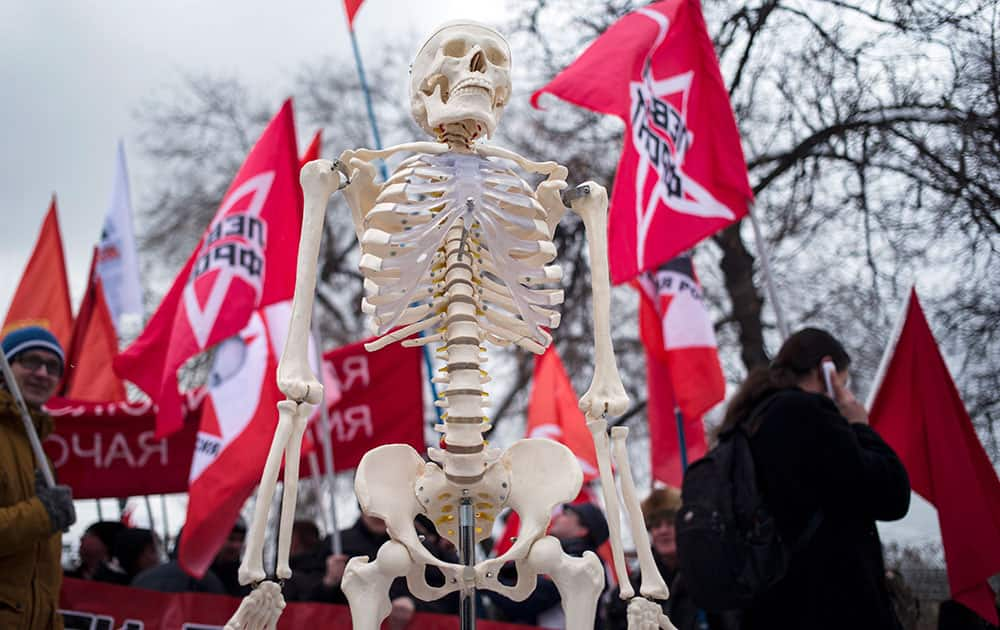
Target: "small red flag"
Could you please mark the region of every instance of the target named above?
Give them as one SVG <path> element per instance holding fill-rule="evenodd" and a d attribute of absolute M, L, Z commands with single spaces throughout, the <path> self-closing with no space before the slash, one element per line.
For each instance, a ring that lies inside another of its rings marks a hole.
<path fill-rule="evenodd" d="M 536 357 L 533 378 L 531 395 L 528 406 L 526 436 L 530 438 L 547 438 L 560 442 L 569 448 L 579 460 L 583 473 L 585 483 L 599 476 L 597 465 L 596 451 L 583 412 L 579 409 L 578 398 L 555 347 L 550 345 L 543 354 Z"/>
<path fill-rule="evenodd" d="M 162 438 L 183 427 L 182 399 L 177 382 L 177 370 L 192 357 L 219 342 L 241 332 L 257 309 L 291 298 L 294 290 L 296 258 L 301 226 L 302 194 L 298 179 L 298 157 L 291 100 L 287 100 L 265 130 L 234 179 L 218 211 L 192 255 L 139 338 L 114 361 L 115 372 L 139 386 L 158 404 L 157 437 Z"/>
<path fill-rule="evenodd" d="M 59 227 L 56 198 L 53 196 L 34 249 L 9 307 L 0 337 L 16 329 L 34 325 L 41 326 L 49 330 L 59 341 L 64 350 L 68 348 L 71 340 L 73 321 L 63 247 Z"/>
<path fill-rule="evenodd" d="M 614 185 L 609 220 L 609 255 L 613 283 L 626 282 L 640 272 L 653 269 L 745 215 L 752 198 L 737 127 L 698 0 L 664 0 L 627 14 L 600 36 L 579 58 L 531 97 L 535 108 L 543 91 L 579 106 L 621 118 L 626 123 L 625 142 Z"/>
<path fill-rule="evenodd" d="M 322 135 L 322 129 L 316 131 L 309 145 L 301 156 L 300 163 L 300 170 L 309 162 L 319 159 L 321 153 Z"/>
<path fill-rule="evenodd" d="M 999 624 L 994 595 L 986 580 L 1000 571 L 1000 480 L 980 442 L 919 303 L 916 292 L 912 290 L 896 340 L 886 350 L 869 406 L 871 425 L 898 454 L 908 473 L 914 490 L 937 507 L 952 597 L 995 625 Z"/>
<path fill-rule="evenodd" d="M 112 362 L 118 351 L 118 336 L 105 297 L 101 279 L 96 270 L 98 250 L 95 246 L 91 266 L 88 286 L 74 324 L 72 340 L 67 352 L 67 367 L 64 380 L 64 398 L 93 402 L 115 402 L 127 400 L 124 385 L 113 371 Z"/>
<path fill-rule="evenodd" d="M 356 14 L 360 8 L 364 0 L 344 0 L 345 8 L 347 15 L 349 28 L 353 30 L 353 22 Z"/>

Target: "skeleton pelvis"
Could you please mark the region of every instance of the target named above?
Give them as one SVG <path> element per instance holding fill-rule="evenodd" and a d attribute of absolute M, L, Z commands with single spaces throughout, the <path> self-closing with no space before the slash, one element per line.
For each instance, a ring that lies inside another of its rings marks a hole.
<path fill-rule="evenodd" d="M 433 462 L 426 462 L 410 446 L 398 444 L 382 446 L 370 451 L 363 457 L 356 474 L 355 489 L 362 511 L 385 520 L 390 536 L 412 550 L 423 550 L 412 524 L 417 514 L 424 514 L 433 522 L 441 536 L 458 546 L 460 512 L 463 502 L 470 502 L 475 520 L 473 526 L 477 543 L 489 536 L 496 517 L 504 507 L 512 507 L 521 516 L 522 536 L 533 540 L 544 533 L 554 506 L 571 500 L 578 494 L 582 481 L 582 472 L 574 455 L 563 444 L 543 439 L 524 439 L 513 444 L 500 459 L 487 466 L 482 477 L 473 483 L 464 483 L 450 479 L 444 470 Z"/>

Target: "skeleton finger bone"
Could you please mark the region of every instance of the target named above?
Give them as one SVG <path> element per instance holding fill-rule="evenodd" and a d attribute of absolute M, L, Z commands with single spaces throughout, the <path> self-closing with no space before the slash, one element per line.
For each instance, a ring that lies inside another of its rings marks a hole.
<path fill-rule="evenodd" d="M 626 443 L 626 439 L 629 431 L 627 427 L 615 427 L 610 430 L 612 457 L 621 482 L 622 496 L 630 522 L 633 539 L 636 548 L 640 566 L 641 578 L 640 592 L 642 596 L 662 600 L 669 598 L 669 590 L 661 575 L 652 555 L 648 533 L 644 525 L 644 521 L 637 492 L 631 471 Z"/>

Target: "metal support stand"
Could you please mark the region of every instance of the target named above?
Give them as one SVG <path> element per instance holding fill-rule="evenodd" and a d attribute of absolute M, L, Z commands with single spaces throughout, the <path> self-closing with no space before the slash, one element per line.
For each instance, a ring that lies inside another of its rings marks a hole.
<path fill-rule="evenodd" d="M 464 496 L 460 501 L 459 512 L 459 554 L 461 563 L 467 567 L 465 571 L 467 583 L 469 577 L 474 575 L 475 553 L 475 517 L 472 499 Z M 476 630 L 476 605 L 475 588 L 467 589 L 463 588 L 460 592 L 460 630 Z"/>

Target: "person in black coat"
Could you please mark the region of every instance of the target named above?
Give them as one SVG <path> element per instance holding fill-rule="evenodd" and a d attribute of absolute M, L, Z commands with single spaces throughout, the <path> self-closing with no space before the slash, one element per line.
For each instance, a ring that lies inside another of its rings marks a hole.
<path fill-rule="evenodd" d="M 868 425 L 868 414 L 847 387 L 850 360 L 842 345 L 830 333 L 809 327 L 789 336 L 770 366 L 754 370 L 729 405 L 722 432 L 746 421 L 757 478 L 764 500 L 774 515 L 781 536 L 788 541 L 802 541 L 785 576 L 744 612 L 743 627 L 747 630 L 815 629 L 892 630 L 899 628 L 886 584 L 882 550 L 874 521 L 900 519 L 907 513 L 911 489 L 907 473 L 894 451 Z M 821 363 L 831 361 L 836 369 L 831 378 L 832 398 L 827 392 Z"/>

